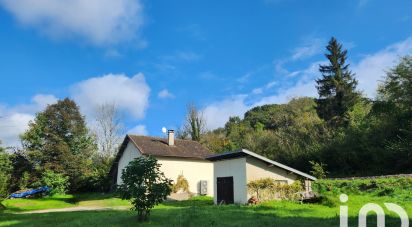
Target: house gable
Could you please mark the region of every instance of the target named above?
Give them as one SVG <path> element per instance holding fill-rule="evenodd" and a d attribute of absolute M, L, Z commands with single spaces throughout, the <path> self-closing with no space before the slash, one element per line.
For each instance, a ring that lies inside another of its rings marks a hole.
<path fill-rule="evenodd" d="M 118 184 L 122 184 L 121 174 L 123 169 L 133 160 L 138 157 L 142 155 L 140 151 L 138 149 L 133 143 L 129 142 L 128 142 L 118 161 L 117 168 L 117 176 L 116 183 Z"/>

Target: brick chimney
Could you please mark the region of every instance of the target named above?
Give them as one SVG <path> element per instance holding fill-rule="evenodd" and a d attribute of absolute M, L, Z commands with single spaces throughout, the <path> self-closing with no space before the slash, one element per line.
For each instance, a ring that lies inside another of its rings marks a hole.
<path fill-rule="evenodd" d="M 174 146 L 174 139 L 175 141 L 174 134 L 174 130 L 168 130 L 168 145 L 170 146 Z"/>

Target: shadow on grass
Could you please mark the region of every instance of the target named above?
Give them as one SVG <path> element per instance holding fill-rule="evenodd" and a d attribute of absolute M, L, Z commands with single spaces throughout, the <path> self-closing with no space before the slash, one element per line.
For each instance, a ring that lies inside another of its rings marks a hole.
<path fill-rule="evenodd" d="M 203 200 L 189 199 L 191 200 L 177 201 L 166 201 L 162 203 L 163 206 L 172 207 L 183 207 L 204 206 L 208 206 L 213 205 L 213 200 Z"/>
<path fill-rule="evenodd" d="M 232 206 L 209 206 L 205 207 L 190 207 L 175 209 L 154 209 L 148 222 L 141 223 L 137 222 L 136 213 L 131 211 L 96 211 L 68 212 L 41 214 L 4 214 L 0 215 L 0 226 L 6 225 L 9 226 L 103 226 L 135 226 L 138 224 L 144 226 L 247 226 L 289 226 L 287 227 L 300 226 L 304 227 L 309 226 L 324 227 L 339 226 L 339 217 L 330 218 L 312 217 L 301 217 L 297 216 L 291 217 L 285 217 L 276 215 L 269 212 L 263 213 L 259 211 L 255 211 L 251 210 L 246 207 Z M 386 217 L 386 226 L 401 226 L 398 218 Z M 368 218 L 368 226 L 376 226 L 376 217 L 372 216 Z M 357 218 L 351 217 L 349 221 L 350 226 L 357 226 Z"/>
<path fill-rule="evenodd" d="M 120 198 L 119 196 L 113 193 L 82 193 L 80 194 L 75 194 L 73 198 L 74 203 L 78 203 L 84 201 L 102 200 L 103 199 Z"/>

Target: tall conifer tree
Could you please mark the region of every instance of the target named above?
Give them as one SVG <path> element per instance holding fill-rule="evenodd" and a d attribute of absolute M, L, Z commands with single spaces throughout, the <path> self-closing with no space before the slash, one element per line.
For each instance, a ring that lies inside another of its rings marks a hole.
<path fill-rule="evenodd" d="M 357 81 L 354 77 L 354 75 L 349 69 L 349 64 L 346 63 L 347 57 L 347 50 L 342 50 L 342 45 L 333 36 L 327 46 L 327 52 L 325 55 L 329 61 L 329 64 L 324 65 L 320 65 L 319 70 L 322 74 L 321 78 L 316 80 L 319 97 L 317 100 L 317 111 L 319 116 L 329 123 L 329 125 L 333 127 L 343 127 L 347 125 L 348 121 L 347 111 L 350 111 L 360 98 L 360 94 L 356 91 Z"/>

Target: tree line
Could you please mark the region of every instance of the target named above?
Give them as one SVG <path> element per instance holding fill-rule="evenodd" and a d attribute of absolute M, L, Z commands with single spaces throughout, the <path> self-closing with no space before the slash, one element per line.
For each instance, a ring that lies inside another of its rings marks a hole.
<path fill-rule="evenodd" d="M 327 45 L 325 56 L 329 63 L 319 66 L 319 77 L 316 81 L 316 86 L 318 93 L 318 98 L 302 97 L 295 98 L 284 104 L 272 104 L 254 107 L 245 113 L 243 117 L 233 116 L 226 122 L 225 126 L 202 134 L 199 140 L 212 151 L 217 153 L 241 148 L 245 148 L 298 169 L 323 176 L 327 171 L 329 176 L 362 176 L 387 174 L 410 173 L 412 168 L 412 58 L 408 56 L 400 57 L 397 65 L 387 71 L 385 77 L 377 90 L 377 95 L 372 99 L 365 96 L 357 87 L 358 82 L 347 61 L 347 52 L 336 39 L 332 38 Z M 201 117 L 200 110 L 197 116 Z"/>
<path fill-rule="evenodd" d="M 123 133 L 119 112 L 114 104 L 104 104 L 97 107 L 92 122 L 87 126 L 85 118 L 81 113 L 79 107 L 73 100 L 66 98 L 46 107 L 44 111 L 37 113 L 34 120 L 29 123 L 29 127 L 20 137 L 22 148 L 16 148 L 11 152 L 6 152 L 4 148 L 0 148 L 0 198 L 6 197 L 8 193 L 31 188 L 35 188 L 46 185 L 54 188 L 53 192 L 57 193 L 91 191 L 107 191 L 111 187 L 108 173 Z"/>

